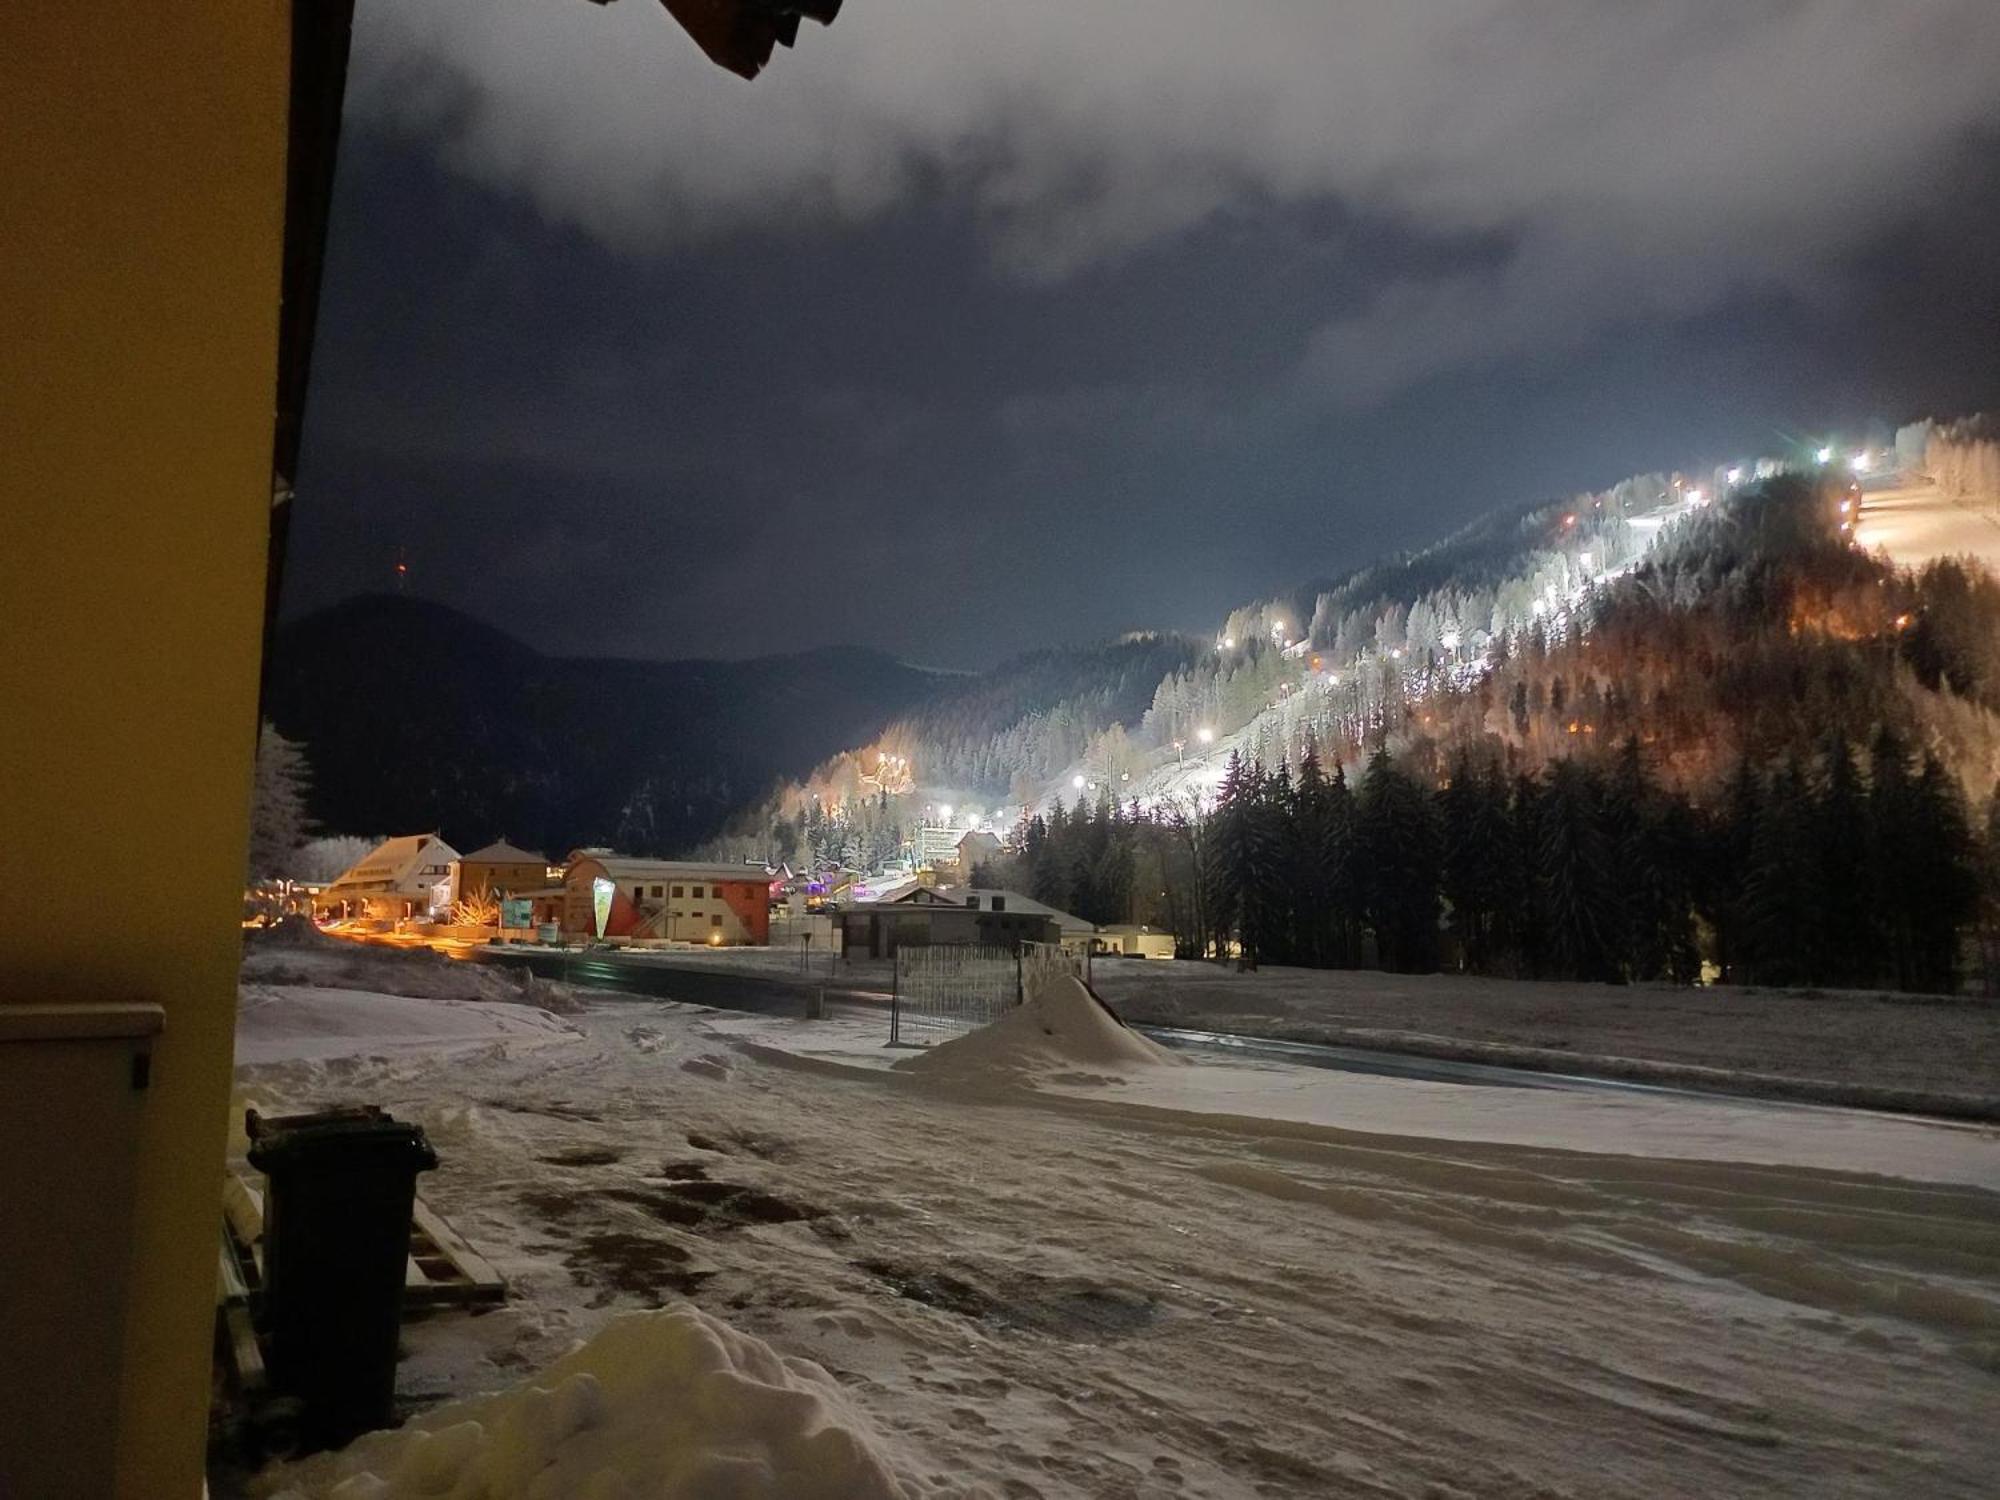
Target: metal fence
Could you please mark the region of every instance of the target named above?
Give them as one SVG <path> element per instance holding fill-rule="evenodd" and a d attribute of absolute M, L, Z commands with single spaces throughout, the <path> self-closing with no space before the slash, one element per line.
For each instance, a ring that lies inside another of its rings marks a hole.
<path fill-rule="evenodd" d="M 926 1045 L 988 1025 L 1020 1002 L 1024 956 L 1013 949 L 964 945 L 901 946 L 894 955 L 894 985 L 891 1015 L 891 1045 Z"/>
<path fill-rule="evenodd" d="M 1020 945 L 1022 968 L 1022 996 L 1032 993 L 1043 978 L 1066 974 L 1087 980 L 1087 956 L 1080 956 L 1059 944 L 1024 942 Z"/>

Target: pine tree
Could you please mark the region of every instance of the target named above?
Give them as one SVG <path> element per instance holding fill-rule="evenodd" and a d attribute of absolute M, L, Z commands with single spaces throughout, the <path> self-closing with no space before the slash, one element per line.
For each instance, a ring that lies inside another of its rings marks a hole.
<path fill-rule="evenodd" d="M 1504 866 L 1508 872 L 1507 894 L 1498 914 L 1495 937 L 1496 969 L 1515 977 L 1534 977 L 1548 972 L 1547 923 L 1536 873 L 1539 861 L 1541 783 L 1523 772 L 1511 779 L 1507 797 Z"/>
<path fill-rule="evenodd" d="M 260 724 L 253 785 L 247 870 L 251 881 L 289 876 L 289 859 L 304 841 L 307 830 L 305 800 L 310 778 L 302 746 L 282 736 L 268 720 Z"/>
<path fill-rule="evenodd" d="M 1248 828 L 1252 773 L 1239 754 L 1232 751 L 1209 818 L 1206 903 L 1218 957 L 1224 956 L 1231 937 L 1241 940 L 1247 873 L 1251 860 L 1251 834 Z"/>
<path fill-rule="evenodd" d="M 1825 751 L 1813 803 L 1813 849 L 1822 894 L 1814 938 L 1816 982 L 1834 986 L 1860 986 L 1873 981 L 1880 952 L 1874 882 L 1869 863 L 1874 840 L 1867 794 L 1845 735 L 1834 735 Z"/>
<path fill-rule="evenodd" d="M 1437 968 L 1439 945 L 1439 891 L 1442 863 L 1442 844 L 1433 799 L 1392 761 L 1386 749 L 1378 749 L 1370 761 L 1356 805 L 1358 841 L 1367 883 L 1366 914 L 1376 938 L 1378 960 L 1383 968 L 1399 972 L 1432 972 Z"/>
<path fill-rule="evenodd" d="M 1996 784 L 1989 798 L 1983 838 L 1980 850 L 1980 934 L 1986 994 L 2000 994 L 2000 782 Z"/>
<path fill-rule="evenodd" d="M 1703 875 L 1698 884 L 1697 896 L 1715 931 L 1717 965 L 1727 983 L 1747 983 L 1751 941 L 1747 898 L 1752 847 L 1763 808 L 1763 788 L 1755 768 L 1747 757 L 1739 760 L 1731 776 L 1719 812 L 1706 833 L 1707 858 L 1700 863 Z"/>
<path fill-rule="evenodd" d="M 1255 856 L 1247 872 L 1253 897 L 1245 912 L 1255 922 L 1254 951 L 1256 961 L 1284 964 L 1294 963 L 1293 904 L 1290 825 L 1293 794 L 1289 771 L 1282 765 L 1257 779 L 1251 814 Z"/>
<path fill-rule="evenodd" d="M 1358 848 L 1355 799 L 1341 764 L 1336 762 L 1325 792 L 1325 814 L 1318 827 L 1320 841 L 1319 862 L 1325 878 L 1330 909 L 1328 962 L 1338 967 L 1353 968 L 1361 964 L 1361 936 L 1365 915 L 1365 889 Z"/>
<path fill-rule="evenodd" d="M 1896 988 L 1906 991 L 1915 987 L 1917 964 L 1916 916 L 1910 905 L 1911 876 L 1924 860 L 1916 838 L 1915 796 L 1904 743 L 1886 724 L 1877 733 L 1870 752 L 1869 822 L 1874 836 L 1872 894 L 1887 960 L 1886 968 Z"/>
<path fill-rule="evenodd" d="M 1588 981 L 1613 981 L 1625 977 L 1617 956 L 1618 898 L 1614 884 L 1613 847 L 1604 824 L 1599 791 L 1592 778 L 1576 761 L 1564 760 L 1551 765 L 1539 811 L 1537 858 L 1538 883 L 1548 924 L 1549 956 L 1558 974 Z"/>
<path fill-rule="evenodd" d="M 1764 985 L 1792 985 L 1809 981 L 1818 964 L 1815 940 L 1823 894 L 1815 855 L 1812 805 L 1805 778 L 1796 762 L 1787 762 L 1769 777 L 1753 832 L 1744 887 L 1744 934 L 1749 982 Z"/>
<path fill-rule="evenodd" d="M 1913 942 L 1913 988 L 1928 993 L 1954 993 L 1958 986 L 1960 932 L 1976 913 L 1979 890 L 1975 848 L 1960 789 L 1935 756 L 1927 754 L 1912 793 L 1912 845 L 1919 855 L 1906 888 L 1906 903 Z"/>
<path fill-rule="evenodd" d="M 1477 764 L 1463 751 L 1454 760 L 1439 805 L 1444 844 L 1442 891 L 1448 908 L 1447 925 L 1458 946 L 1461 966 L 1477 973 L 1493 973 L 1510 878 L 1510 840 L 1504 783 L 1490 766 Z"/>

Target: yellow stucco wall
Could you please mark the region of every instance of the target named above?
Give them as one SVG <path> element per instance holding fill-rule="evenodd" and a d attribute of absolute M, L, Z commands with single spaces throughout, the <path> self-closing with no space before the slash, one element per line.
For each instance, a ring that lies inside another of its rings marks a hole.
<path fill-rule="evenodd" d="M 6 6 L 0 25 L 0 701 L 0 847 L 15 864 L 33 855 L 35 878 L 0 897 L 0 1001 L 154 1000 L 167 1010 L 141 1136 L 132 1291 L 117 1427 L 119 1494 L 164 1498 L 200 1494 L 219 1177 L 227 1107 L 268 504 L 283 210 L 289 7 L 285 0 L 183 0 L 145 7 L 36 2 Z M 0 1151 L 0 1203 L 22 1207 L 7 1191 L 6 1151 Z"/>

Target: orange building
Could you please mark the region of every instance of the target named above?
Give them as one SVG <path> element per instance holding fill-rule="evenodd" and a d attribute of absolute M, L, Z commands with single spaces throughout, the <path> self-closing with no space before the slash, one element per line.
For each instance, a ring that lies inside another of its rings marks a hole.
<path fill-rule="evenodd" d="M 563 925 L 564 936 L 667 940 L 723 946 L 768 945 L 771 876 L 760 866 L 713 864 L 630 858 L 600 851 L 579 851 L 571 856 L 566 874 Z"/>

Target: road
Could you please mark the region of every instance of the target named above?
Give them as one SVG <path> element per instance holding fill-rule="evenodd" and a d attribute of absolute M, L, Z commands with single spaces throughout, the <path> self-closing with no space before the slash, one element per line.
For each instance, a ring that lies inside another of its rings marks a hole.
<path fill-rule="evenodd" d="M 1855 539 L 1866 550 L 1884 549 L 1898 565 L 1915 566 L 1939 556 L 1971 555 L 2000 572 L 2000 508 L 1949 499 L 1930 483 L 1914 483 L 1864 493 Z"/>
<path fill-rule="evenodd" d="M 622 959 L 599 952 L 579 953 L 517 947 L 485 949 L 479 956 L 485 961 L 527 967 L 543 977 L 590 988 L 752 1014 L 804 1016 L 808 999 L 823 992 L 829 1016 L 882 1016 L 893 998 L 876 975 L 802 978 L 719 964 L 702 956 L 680 965 L 664 959 Z M 1134 1028 L 1167 1046 L 1386 1078 L 1487 1087 L 1681 1096 L 1715 1102 L 1719 1095 L 1629 1081 L 1561 1074 L 1207 1030 L 1141 1025 Z M 1778 1101 L 1738 1101 L 1778 1108 L 1817 1108 Z"/>
<path fill-rule="evenodd" d="M 830 979 L 822 974 L 802 978 L 708 961 L 679 965 L 657 959 L 622 959 L 600 952 L 579 952 L 514 946 L 487 947 L 478 954 L 479 960 L 528 968 L 542 977 L 590 988 L 756 1014 L 804 1016 L 808 999 L 824 992 L 830 1014 L 877 1014 L 889 1005 L 891 994 L 875 986 L 871 975 L 856 979 Z"/>

